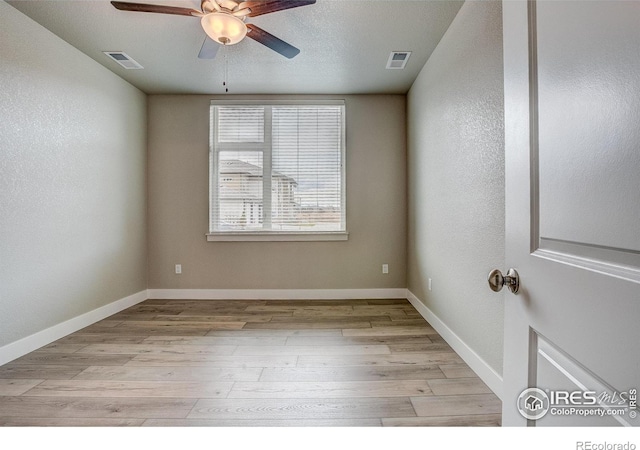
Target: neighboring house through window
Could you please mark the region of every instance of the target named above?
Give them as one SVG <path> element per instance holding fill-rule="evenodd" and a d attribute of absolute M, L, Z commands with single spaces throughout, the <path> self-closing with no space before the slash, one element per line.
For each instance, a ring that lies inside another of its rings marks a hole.
<path fill-rule="evenodd" d="M 340 240 L 347 239 L 345 201 L 345 133 L 344 102 L 331 101 L 319 103 L 271 103 L 211 102 L 210 174 L 210 219 L 209 240 Z"/>

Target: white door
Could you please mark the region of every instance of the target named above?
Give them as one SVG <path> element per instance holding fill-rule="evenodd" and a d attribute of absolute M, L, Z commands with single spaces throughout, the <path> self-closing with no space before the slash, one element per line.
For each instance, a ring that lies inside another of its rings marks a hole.
<path fill-rule="evenodd" d="M 518 271 L 521 285 L 517 295 L 506 290 L 503 425 L 640 425 L 633 399 L 640 387 L 640 1 L 535 1 L 507 0 L 503 2 L 504 34 L 506 183 L 506 265 Z"/>

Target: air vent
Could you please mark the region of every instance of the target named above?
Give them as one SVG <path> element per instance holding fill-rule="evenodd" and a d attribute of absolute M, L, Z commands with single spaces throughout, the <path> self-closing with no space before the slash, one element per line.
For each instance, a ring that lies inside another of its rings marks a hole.
<path fill-rule="evenodd" d="M 390 54 L 386 67 L 388 69 L 404 69 L 412 52 L 404 51 L 395 51 Z"/>
<path fill-rule="evenodd" d="M 102 52 L 126 69 L 142 69 L 144 67 L 134 60 L 125 53 L 123 52 Z"/>

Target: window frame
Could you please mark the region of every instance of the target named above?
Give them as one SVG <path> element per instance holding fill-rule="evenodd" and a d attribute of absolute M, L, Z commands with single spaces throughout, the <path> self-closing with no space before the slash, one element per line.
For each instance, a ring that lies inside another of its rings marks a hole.
<path fill-rule="evenodd" d="M 209 151 L 209 207 L 207 241 L 341 241 L 348 240 L 346 209 L 346 108 L 345 100 L 279 100 L 275 101 L 255 100 L 212 100 L 210 104 Z M 340 150 L 341 172 L 340 177 L 341 187 L 340 197 L 341 201 L 340 211 L 343 230 L 337 231 L 300 231 L 250 230 L 245 231 L 239 230 L 221 231 L 211 229 L 218 210 L 218 152 L 233 149 L 234 144 L 224 143 L 220 146 L 216 139 L 217 119 L 217 106 L 246 106 L 267 107 L 269 111 L 265 113 L 264 132 L 264 142 L 236 145 L 243 147 L 243 151 L 261 151 L 263 163 L 263 226 L 270 223 L 272 217 L 267 217 L 267 204 L 271 203 L 271 189 L 272 175 L 264 176 L 272 173 L 272 137 L 271 108 L 275 106 L 292 106 L 296 107 L 313 106 L 339 106 L 341 110 L 341 135 Z"/>

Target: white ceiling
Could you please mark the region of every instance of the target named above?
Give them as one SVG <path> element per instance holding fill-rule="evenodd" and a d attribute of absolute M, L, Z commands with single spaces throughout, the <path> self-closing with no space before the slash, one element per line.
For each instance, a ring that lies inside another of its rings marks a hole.
<path fill-rule="evenodd" d="M 291 61 L 251 39 L 246 39 L 236 45 L 222 48 L 214 60 L 200 60 L 197 56 L 205 37 L 198 18 L 160 14 L 118 11 L 106 0 L 16 0 L 7 2 L 147 94 L 215 94 L 224 92 L 225 58 L 229 94 L 327 94 L 406 93 L 458 11 L 463 2 L 451 0 L 317 0 L 316 4 L 259 16 L 247 20 L 301 49 L 301 53 Z M 121 67 L 101 52 L 123 51 L 144 66 L 144 70 L 128 70 Z M 412 51 L 412 55 L 404 70 L 387 70 L 385 67 L 391 51 Z M 200 9 L 199 0 L 130 0 L 134 2 L 177 6 Z"/>

